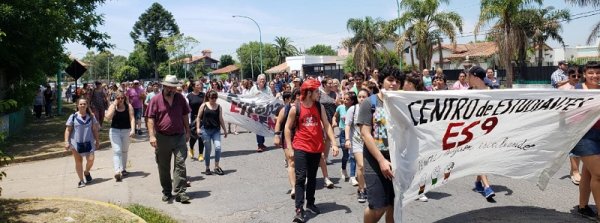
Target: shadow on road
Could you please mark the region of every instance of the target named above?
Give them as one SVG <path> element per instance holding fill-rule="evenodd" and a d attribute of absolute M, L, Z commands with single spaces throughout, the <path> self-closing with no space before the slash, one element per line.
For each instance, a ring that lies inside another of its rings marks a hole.
<path fill-rule="evenodd" d="M 146 172 L 140 171 L 134 171 L 132 172 L 128 172 L 130 173 L 126 176 L 129 177 L 138 177 L 145 178 L 151 174 Z"/>
<path fill-rule="evenodd" d="M 224 151 L 221 153 L 221 157 L 225 157 L 242 156 L 257 153 L 257 151 L 255 150 L 239 150 L 237 151 Z"/>
<path fill-rule="evenodd" d="M 198 199 L 207 197 L 211 195 L 210 191 L 195 191 L 191 192 L 187 192 L 186 194 L 192 199 Z"/>
<path fill-rule="evenodd" d="M 322 213 L 326 213 L 335 211 L 340 210 L 344 210 L 346 214 L 348 213 L 352 213 L 352 210 L 348 207 L 347 206 L 338 204 L 334 202 L 328 202 L 326 203 L 317 203 L 317 207 L 318 206 Z"/>
<path fill-rule="evenodd" d="M 440 192 L 436 192 L 430 191 L 426 193 L 427 198 L 435 200 L 440 200 L 444 198 L 452 196 L 451 194 Z"/>
<path fill-rule="evenodd" d="M 505 195 L 506 196 L 511 196 L 513 194 L 513 190 L 505 186 L 501 185 L 491 185 L 492 188 L 497 195 L 500 192 L 506 192 Z"/>
<path fill-rule="evenodd" d="M 549 209 L 529 206 L 506 206 L 502 207 L 496 207 L 480 209 L 467 212 L 455 215 L 435 222 L 445 223 L 452 222 L 462 223 L 465 222 L 588 222 L 590 221 L 575 214 L 559 212 L 553 209 Z"/>
<path fill-rule="evenodd" d="M 86 185 L 90 185 L 99 184 L 110 180 L 114 178 L 93 178 L 93 180 L 91 182 L 87 183 L 86 184 Z"/>

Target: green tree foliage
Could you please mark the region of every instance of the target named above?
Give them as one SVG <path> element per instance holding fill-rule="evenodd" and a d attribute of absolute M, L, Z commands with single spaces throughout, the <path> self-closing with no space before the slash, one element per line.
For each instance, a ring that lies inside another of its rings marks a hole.
<path fill-rule="evenodd" d="M 221 55 L 220 59 L 219 68 L 222 68 L 230 65 L 234 65 L 235 63 L 235 61 L 231 55 L 223 54 L 225 55 Z"/>
<path fill-rule="evenodd" d="M 18 105 L 17 101 L 10 99 L 6 100 L 1 100 L 0 103 L 0 114 L 3 114 L 11 112 L 17 110 L 18 106 Z M 0 167 L 2 167 L 8 165 L 10 161 L 14 158 L 8 154 L 4 153 L 4 152 L 0 147 Z M 5 132 L 0 132 L 0 146 L 4 147 L 5 136 L 6 138 Z M 4 171 L 0 171 L 0 180 L 2 180 L 5 176 L 6 178 L 6 173 Z M 0 186 L 0 194 L 1 196 L 2 189 Z M 0 126 L 3 124 L 1 119 L 0 121 Z"/>
<path fill-rule="evenodd" d="M 146 53 L 152 66 L 155 80 L 159 78 L 158 69 L 160 63 L 167 61 L 169 57 L 166 49 L 159 46 L 159 42 L 165 38 L 179 34 L 179 28 L 172 14 L 164 8 L 158 3 L 154 3 L 151 7 L 142 14 L 134 25 L 133 29 L 130 35 L 135 43 L 146 43 Z"/>
<path fill-rule="evenodd" d="M 31 105 L 35 92 L 33 88 L 46 80 L 47 75 L 55 75 L 59 70 L 63 70 L 68 64 L 68 58 L 64 52 L 63 44 L 70 42 L 79 42 L 89 48 L 96 48 L 100 50 L 111 47 L 106 41 L 108 35 L 97 30 L 98 26 L 103 24 L 103 19 L 101 15 L 95 13 L 95 8 L 105 0 L 89 0 L 83 1 L 61 0 L 48 0 L 44 1 L 0 1 L 0 29 L 3 33 L 0 44 L 0 75 L 5 75 L 6 80 L 9 84 L 9 89 L 2 89 L 7 91 L 7 97 L 16 100 L 20 106 Z"/>
<path fill-rule="evenodd" d="M 337 55 L 337 53 L 331 46 L 322 44 L 318 44 L 311 47 L 305 51 L 305 54 L 308 55 L 327 56 L 333 56 Z"/>
<path fill-rule="evenodd" d="M 392 66 L 398 68 L 399 62 L 399 58 L 398 54 L 393 51 L 389 50 L 379 50 L 381 51 L 377 51 L 376 55 L 378 59 L 379 63 L 377 67 L 374 68 L 377 68 L 389 67 Z M 407 66 L 403 66 L 403 68 L 405 67 Z"/>
<path fill-rule="evenodd" d="M 352 18 L 347 21 L 347 29 L 355 35 L 342 43 L 347 47 L 352 48 L 354 52 L 353 59 L 357 69 L 362 71 L 367 67 L 376 67 L 378 64 L 377 58 L 375 52 L 378 47 L 383 47 L 383 42 L 389 39 L 389 38 L 384 31 L 385 22 L 379 19 L 374 19 L 368 16 L 364 20 Z"/>
<path fill-rule="evenodd" d="M 570 13 L 567 9 L 559 10 L 555 10 L 555 8 L 551 6 L 544 8 L 540 8 L 532 10 L 533 12 L 529 16 L 532 20 L 532 26 L 534 32 L 532 38 L 534 44 L 538 51 L 537 60 L 538 58 L 538 66 L 541 67 L 543 63 L 543 53 L 545 42 L 550 38 L 554 39 L 561 44 L 564 45 L 563 37 L 559 34 L 562 32 L 562 21 L 566 20 L 570 20 Z"/>
<path fill-rule="evenodd" d="M 236 51 L 236 52 L 240 59 L 242 74 L 241 74 L 243 78 L 252 78 L 252 72 L 254 72 L 254 80 L 260 73 L 260 65 L 259 50 L 260 42 L 249 42 L 241 45 Z M 264 68 L 267 69 L 278 65 L 278 56 L 276 48 L 271 44 L 263 44 L 263 60 Z M 253 65 L 251 68 L 251 60 Z"/>
<path fill-rule="evenodd" d="M 83 76 L 83 80 L 109 80 L 109 73 L 112 81 L 112 77 L 116 71 L 117 71 L 122 67 L 128 65 L 128 61 L 126 57 L 118 55 L 116 56 L 109 51 L 104 51 L 97 54 L 92 51 L 88 51 L 85 57 L 82 58 L 82 61 L 88 65 L 88 69 Z"/>
<path fill-rule="evenodd" d="M 298 49 L 294 46 L 292 44 L 293 41 L 289 40 L 291 39 L 287 37 L 277 37 L 279 36 L 275 37 L 275 42 L 274 46 L 277 52 L 278 59 L 278 63 L 280 64 L 284 62 L 285 62 L 285 58 L 289 56 L 294 56 L 298 55 Z"/>
<path fill-rule="evenodd" d="M 177 34 L 170 37 L 165 38 L 159 42 L 159 46 L 165 49 L 168 53 L 169 57 L 168 64 L 165 65 L 170 67 L 170 71 L 179 77 L 184 77 L 189 76 L 191 69 L 190 69 L 193 65 L 184 63 L 187 60 L 191 60 L 192 57 L 191 52 L 200 42 L 194 38 L 190 36 L 185 36 L 182 34 Z M 164 68 L 163 64 L 160 65 Z"/>
<path fill-rule="evenodd" d="M 343 65 L 344 72 L 346 73 L 350 72 L 353 73 L 357 71 L 357 69 L 354 63 L 354 59 L 352 55 L 350 55 L 345 59 L 345 63 Z"/>
<path fill-rule="evenodd" d="M 503 36 L 502 43 L 498 45 L 500 49 L 500 58 L 506 71 L 506 87 L 511 89 L 514 77 L 514 73 L 512 63 L 514 56 L 514 48 L 511 44 L 511 39 L 513 36 L 513 22 L 519 15 L 519 11 L 525 8 L 532 3 L 542 4 L 543 0 L 481 0 L 480 16 L 475 28 L 475 34 L 478 34 L 481 28 L 491 21 L 498 21 L 496 26 L 493 27 L 494 31 L 491 32 L 496 32 L 499 37 Z"/>
<path fill-rule="evenodd" d="M 131 81 L 139 78 L 138 77 L 139 72 L 137 68 L 129 65 L 125 65 L 120 67 L 119 67 L 114 74 L 113 79 L 116 83 L 119 83 L 125 81 Z"/>
<path fill-rule="evenodd" d="M 434 45 L 441 40 L 441 36 L 447 36 L 452 44 L 456 44 L 456 36 L 457 30 L 462 33 L 462 18 L 457 12 L 448 12 L 439 10 L 442 3 L 448 4 L 449 0 L 401 0 L 400 7 L 405 9 L 405 13 L 398 18 L 391 21 L 388 29 L 388 33 L 400 27 L 410 27 L 414 36 L 414 40 L 416 44 L 416 53 L 420 68 L 423 69 L 431 66 L 431 61 L 433 53 L 432 49 Z"/>
<path fill-rule="evenodd" d="M 137 75 L 140 79 L 151 78 L 154 76 L 152 75 L 154 70 L 150 61 L 146 48 L 146 44 L 142 43 L 139 43 L 135 45 L 134 50 L 135 51 L 131 52 L 128 58 L 128 65 L 134 67 L 138 70 L 138 74 Z"/>

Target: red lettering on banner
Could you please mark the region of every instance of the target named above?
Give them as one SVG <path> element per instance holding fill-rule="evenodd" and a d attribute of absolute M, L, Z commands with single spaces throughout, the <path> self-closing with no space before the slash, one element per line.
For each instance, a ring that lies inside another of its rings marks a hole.
<path fill-rule="evenodd" d="M 474 121 L 462 129 L 459 135 L 459 131 L 454 131 L 454 128 L 460 127 L 465 125 L 465 122 L 459 122 L 449 123 L 446 131 L 442 140 L 442 149 L 445 150 L 451 149 L 469 143 L 474 137 L 474 133 L 470 130 L 481 123 L 480 128 L 484 131 L 483 135 L 490 133 L 494 129 L 498 122 L 498 117 L 491 117 L 486 119 L 482 124 L 480 120 Z M 457 137 L 457 136 L 462 135 L 466 138 L 459 141 L 449 141 L 449 139 Z"/>
<path fill-rule="evenodd" d="M 267 124 L 270 130 L 271 129 L 275 129 L 275 124 L 276 126 L 275 120 L 271 117 L 269 116 L 267 119 Z"/>
<path fill-rule="evenodd" d="M 239 113 L 238 107 L 239 108 L 237 105 L 238 104 L 232 101 L 230 109 L 230 112 L 235 113 Z"/>

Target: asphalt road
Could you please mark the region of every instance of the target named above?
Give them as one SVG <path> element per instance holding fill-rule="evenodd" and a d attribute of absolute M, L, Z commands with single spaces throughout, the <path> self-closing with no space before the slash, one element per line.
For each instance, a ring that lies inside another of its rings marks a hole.
<path fill-rule="evenodd" d="M 166 203 L 161 201 L 161 191 L 153 149 L 143 137 L 131 145 L 129 155 L 131 175 L 120 182 L 114 182 L 112 166 L 112 150 L 97 151 L 94 167 L 91 172 L 95 182 L 83 188 L 78 189 L 73 157 L 67 157 L 12 165 L 4 168 L 8 176 L 0 182 L 4 198 L 56 197 L 79 197 L 121 204 L 138 203 L 159 209 L 183 222 L 291 222 L 294 212 L 294 201 L 290 199 L 287 176 L 282 150 L 272 148 L 262 153 L 256 153 L 255 134 L 246 134 L 232 135 L 223 140 L 221 165 L 227 175 L 207 176 L 201 173 L 205 168 L 203 162 L 187 160 L 187 171 L 193 182 L 187 193 L 192 199 L 190 204 Z M 572 184 L 568 176 L 568 165 L 565 159 L 565 165 L 551 180 L 545 191 L 540 191 L 534 183 L 490 175 L 492 186 L 496 192 L 495 203 L 488 202 L 480 194 L 473 192 L 473 177 L 467 177 L 451 181 L 445 186 L 427 194 L 429 202 L 412 202 L 404 208 L 403 222 L 591 222 L 573 213 L 573 207 L 577 204 L 578 188 Z M 309 222 L 361 222 L 365 205 L 356 202 L 356 188 L 339 180 L 340 156 L 328 168 L 336 187 L 332 189 L 324 188 L 319 170 L 316 200 L 323 213 L 317 216 L 309 215 Z M 272 144 L 271 139 L 267 138 L 267 146 Z"/>

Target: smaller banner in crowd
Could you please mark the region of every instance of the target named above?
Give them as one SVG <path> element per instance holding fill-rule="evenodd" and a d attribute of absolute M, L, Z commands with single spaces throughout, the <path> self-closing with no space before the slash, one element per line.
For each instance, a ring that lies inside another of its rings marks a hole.
<path fill-rule="evenodd" d="M 243 128 L 260 135 L 269 137 L 274 135 L 275 120 L 280 109 L 284 107 L 283 101 L 277 99 L 269 95 L 261 93 L 256 95 L 243 95 L 243 96 L 231 94 L 220 93 L 217 102 L 223 109 L 223 118 L 225 122 L 236 124 Z"/>
<path fill-rule="evenodd" d="M 549 180 L 566 161 L 567 154 L 600 117 L 600 91 L 517 90 L 504 90 L 500 91 L 448 91 L 426 92 L 387 92 L 384 99 L 388 120 L 388 129 L 392 168 L 394 172 L 394 187 L 396 192 L 395 219 L 400 223 L 402 205 L 414 200 L 420 195 L 458 178 L 483 174 L 492 174 L 535 182 L 541 190 L 545 188 Z M 473 186 L 464 184 L 466 189 Z"/>

